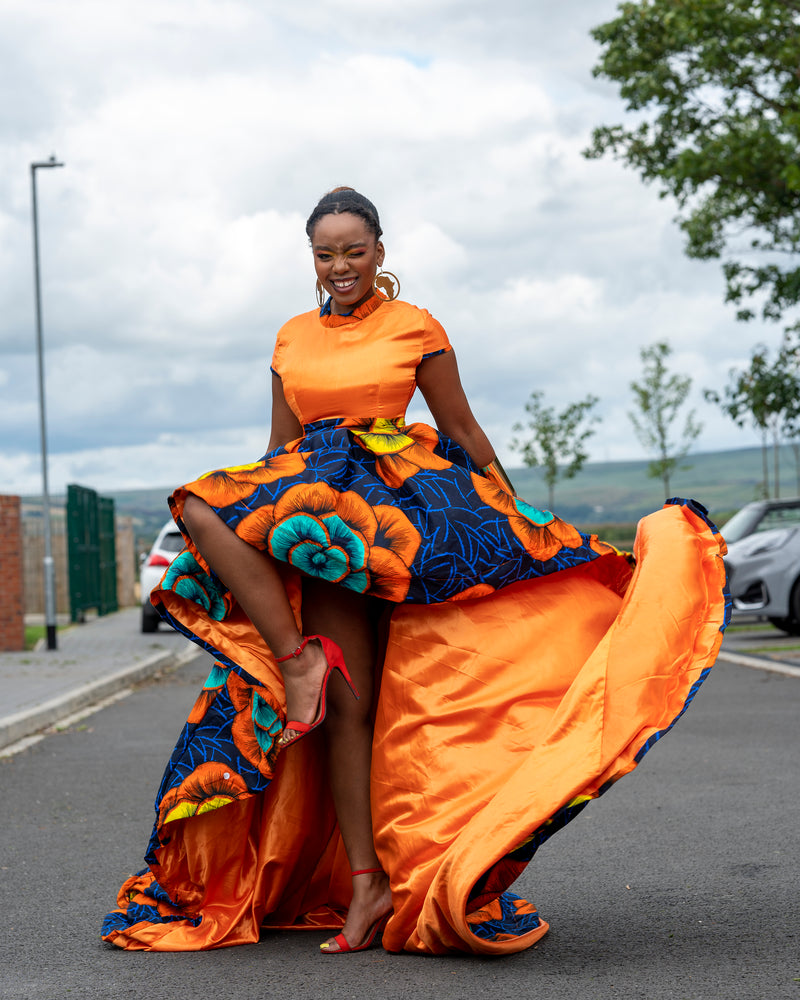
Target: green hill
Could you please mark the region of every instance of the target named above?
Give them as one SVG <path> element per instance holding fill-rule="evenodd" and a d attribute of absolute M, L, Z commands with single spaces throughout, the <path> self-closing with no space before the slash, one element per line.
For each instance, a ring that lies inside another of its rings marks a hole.
<path fill-rule="evenodd" d="M 561 516 L 578 524 L 600 525 L 634 521 L 661 505 L 664 499 L 661 481 L 647 476 L 648 461 L 588 463 L 574 479 L 560 482 L 556 486 L 554 507 Z M 760 447 L 728 451 L 694 454 L 687 457 L 682 468 L 670 478 L 672 496 L 689 497 L 700 501 L 715 519 L 721 521 L 745 504 L 762 496 L 762 456 Z M 547 506 L 547 489 L 540 469 L 510 470 L 509 475 L 521 495 L 537 506 Z M 780 464 L 783 481 L 781 496 L 800 494 L 793 450 L 787 446 L 781 449 Z"/>
<path fill-rule="evenodd" d="M 559 515 L 580 527 L 599 530 L 610 540 L 624 543 L 632 534 L 632 525 L 645 514 L 659 508 L 663 502 L 661 481 L 647 477 L 647 460 L 640 461 L 588 463 L 576 478 L 557 483 L 554 506 Z M 670 483 L 673 495 L 698 499 L 709 511 L 712 518 L 721 524 L 734 511 L 759 496 L 762 479 L 761 452 L 759 447 L 690 455 Z M 139 548 L 146 548 L 169 515 L 166 499 L 169 487 L 102 493 L 114 499 L 117 514 L 134 516 Z M 536 506 L 547 507 L 547 491 L 540 468 L 509 468 L 508 473 L 519 494 Z M 782 496 L 800 494 L 792 449 L 787 446 L 781 452 Z M 619 532 L 601 529 L 619 525 Z"/>

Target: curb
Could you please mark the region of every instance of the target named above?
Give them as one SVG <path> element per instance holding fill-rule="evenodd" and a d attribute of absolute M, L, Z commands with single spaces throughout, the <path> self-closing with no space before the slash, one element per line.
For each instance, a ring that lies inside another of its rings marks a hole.
<path fill-rule="evenodd" d="M 738 665 L 791 677 L 800 678 L 800 667 L 791 665 L 786 662 L 759 656 L 721 651 L 716 659 Z"/>
<path fill-rule="evenodd" d="M 72 691 L 30 708 L 18 712 L 0 719 L 0 750 L 27 737 L 32 736 L 81 710 L 91 706 L 138 682 L 149 679 L 159 672 L 181 664 L 191 658 L 196 652 L 196 648 L 190 644 L 182 651 L 157 653 L 138 663 L 121 669 L 100 679 L 86 683 Z"/>

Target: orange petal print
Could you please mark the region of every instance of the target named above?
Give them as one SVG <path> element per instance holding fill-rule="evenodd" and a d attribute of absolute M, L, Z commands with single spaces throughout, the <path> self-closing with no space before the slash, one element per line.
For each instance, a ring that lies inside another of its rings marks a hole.
<path fill-rule="evenodd" d="M 581 535 L 574 527 L 556 518 L 544 525 L 536 524 L 520 514 L 509 516 L 509 524 L 513 532 L 532 556 L 538 560 L 545 561 L 553 557 L 564 547 L 576 548 L 582 544 Z"/>
<path fill-rule="evenodd" d="M 402 486 L 406 480 L 416 474 L 419 467 L 411 462 L 401 455 L 384 455 L 377 458 L 375 468 L 377 474 L 388 487 L 396 489 Z"/>
<path fill-rule="evenodd" d="M 614 554 L 623 556 L 627 556 L 627 553 L 624 553 L 614 546 L 599 539 L 597 535 L 591 535 L 589 542 L 592 550 L 602 555 L 610 554 Z"/>
<path fill-rule="evenodd" d="M 406 434 L 422 445 L 426 450 L 430 451 L 439 444 L 439 434 L 433 427 L 424 423 L 412 423 L 404 428 Z"/>
<path fill-rule="evenodd" d="M 471 476 L 472 484 L 481 500 L 494 509 L 507 515 L 518 515 L 518 511 L 512 496 L 482 475 L 472 471 Z"/>
<path fill-rule="evenodd" d="M 413 444 L 400 454 L 396 455 L 381 455 L 376 462 L 376 472 L 387 485 L 393 488 L 399 488 L 409 478 L 414 475 L 421 469 L 431 469 L 442 470 L 450 468 L 452 463 L 434 454 L 421 445 Z"/>
<path fill-rule="evenodd" d="M 354 491 L 349 491 L 338 495 L 336 506 L 336 513 L 350 528 L 362 535 L 368 545 L 372 544 L 376 534 L 377 526 L 377 520 L 372 508 L 367 501 Z"/>
<path fill-rule="evenodd" d="M 415 444 L 404 453 L 406 457 L 420 468 L 425 469 L 444 470 L 449 468 L 453 465 L 450 461 L 436 454 L 419 444 Z"/>
<path fill-rule="evenodd" d="M 387 505 L 378 505 L 374 509 L 378 527 L 375 539 L 375 545 L 389 549 L 399 557 L 406 566 L 410 566 L 414 559 L 421 543 L 421 536 L 405 514 L 398 508 Z"/>
<path fill-rule="evenodd" d="M 229 695 L 234 708 L 237 713 L 247 710 L 251 702 L 251 694 L 253 690 L 264 691 L 259 688 L 255 689 L 246 683 L 242 677 L 232 670 L 228 678 L 227 686 Z"/>
<path fill-rule="evenodd" d="M 216 470 L 208 473 L 195 483 L 192 492 L 196 492 L 212 506 L 220 508 L 227 506 L 251 492 L 247 487 L 273 482 L 283 477 L 300 474 L 306 468 L 306 458 L 301 454 L 278 454 L 267 461 L 261 461 L 241 466 Z"/>
<path fill-rule="evenodd" d="M 247 702 L 237 712 L 231 726 L 231 736 L 238 751 L 265 776 L 271 778 L 273 773 L 278 751 L 277 738 L 282 728 L 281 717 L 282 711 L 269 691 L 262 688 L 249 688 Z"/>
<path fill-rule="evenodd" d="M 286 518 L 301 512 L 319 517 L 336 512 L 336 501 L 338 494 L 324 482 L 316 483 L 301 483 L 291 487 L 285 491 L 275 504 L 274 518 L 275 523 L 279 523 Z"/>
<path fill-rule="evenodd" d="M 186 720 L 188 725 L 193 725 L 199 723 L 205 716 L 209 708 L 217 698 L 219 690 L 211 690 L 203 689 L 198 696 Z"/>
<path fill-rule="evenodd" d="M 267 537 L 275 523 L 274 510 L 274 505 L 266 505 L 258 508 L 243 518 L 236 528 L 236 534 L 251 545 L 261 550 L 267 549 Z"/>
<path fill-rule="evenodd" d="M 246 783 L 229 765 L 211 761 L 200 765 L 177 786 L 168 792 L 163 798 L 159 807 L 159 824 L 162 825 L 172 821 L 219 808 L 248 794 Z"/>
<path fill-rule="evenodd" d="M 583 536 L 572 524 L 554 516 L 553 520 L 545 527 L 562 543 L 563 547 L 578 548 L 583 544 Z"/>
<path fill-rule="evenodd" d="M 407 567 L 400 558 L 388 549 L 377 547 L 373 547 L 370 551 L 368 563 L 368 570 L 370 578 L 369 591 L 371 595 L 397 603 L 403 602 L 408 592 L 411 575 Z"/>
<path fill-rule="evenodd" d="M 460 592 L 451 596 L 447 600 L 451 602 L 469 600 L 475 598 L 481 598 L 486 596 L 495 592 L 495 588 L 487 583 L 479 583 Z"/>

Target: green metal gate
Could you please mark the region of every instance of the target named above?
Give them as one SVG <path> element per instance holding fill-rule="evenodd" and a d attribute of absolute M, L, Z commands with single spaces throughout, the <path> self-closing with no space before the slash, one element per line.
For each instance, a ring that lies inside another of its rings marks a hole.
<path fill-rule="evenodd" d="M 84 621 L 86 611 L 94 608 L 100 616 L 117 610 L 114 499 L 101 497 L 93 490 L 70 483 L 67 488 L 68 577 L 69 581 L 71 617 L 73 622 Z"/>

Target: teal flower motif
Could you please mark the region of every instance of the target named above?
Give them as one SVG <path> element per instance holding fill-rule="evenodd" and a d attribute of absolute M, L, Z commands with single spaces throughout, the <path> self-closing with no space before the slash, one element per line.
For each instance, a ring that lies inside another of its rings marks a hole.
<path fill-rule="evenodd" d="M 230 668 L 222 667 L 220 663 L 215 663 L 212 668 L 204 684 L 204 690 L 217 690 L 225 686 L 228 676 L 230 672 Z"/>
<path fill-rule="evenodd" d="M 343 583 L 351 589 L 362 590 L 359 585 L 363 579 L 363 590 L 368 585 L 365 570 L 368 554 L 368 550 L 364 540 L 337 515 L 329 515 L 323 518 L 302 512 L 282 520 L 272 529 L 269 539 L 269 549 L 275 558 L 291 564 L 304 573 L 330 582 Z"/>
<path fill-rule="evenodd" d="M 308 575 L 333 582 L 359 593 L 370 593 L 398 603 L 406 598 L 411 578 L 410 567 L 420 546 L 420 534 L 400 507 L 384 504 L 373 506 L 355 491 L 338 492 L 323 482 L 297 484 L 289 488 L 271 505 L 260 506 L 245 517 L 236 529 L 239 537 Z"/>
<path fill-rule="evenodd" d="M 553 513 L 545 510 L 541 510 L 526 502 L 520 498 L 515 496 L 513 499 L 514 504 L 519 514 L 538 525 L 543 525 L 550 524 L 554 519 Z"/>
<path fill-rule="evenodd" d="M 282 730 L 281 721 L 274 709 L 266 700 L 256 693 L 253 698 L 251 715 L 253 723 L 253 732 L 260 747 L 265 754 L 270 754 L 275 740 Z"/>
<path fill-rule="evenodd" d="M 161 585 L 163 589 L 168 590 L 204 608 L 210 618 L 219 621 L 225 617 L 226 607 L 224 598 L 225 592 L 220 584 L 204 571 L 190 551 L 186 549 L 175 558 L 166 572 Z"/>

